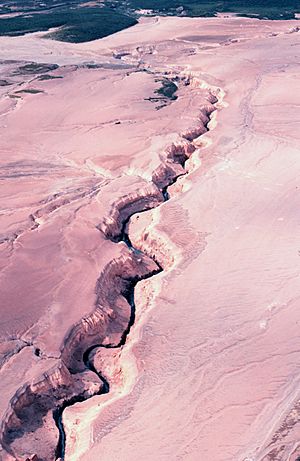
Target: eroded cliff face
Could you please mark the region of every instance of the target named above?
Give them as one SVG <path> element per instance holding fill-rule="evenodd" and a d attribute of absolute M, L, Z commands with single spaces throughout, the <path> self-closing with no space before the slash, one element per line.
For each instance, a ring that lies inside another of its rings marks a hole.
<path fill-rule="evenodd" d="M 122 240 L 126 224 L 131 216 L 136 213 L 139 212 L 156 207 L 164 201 L 162 193 L 152 183 L 148 184 L 141 190 L 124 197 L 113 203 L 109 215 L 104 217 L 103 221 L 99 226 L 99 228 L 105 235 L 109 239 L 116 242 Z"/>
<path fill-rule="evenodd" d="M 152 180 L 159 188 L 163 190 L 172 184 L 180 176 L 184 175 L 187 171 L 185 167 L 185 163 L 195 151 L 196 147 L 192 142 L 208 131 L 207 124 L 209 123 L 211 113 L 216 109 L 215 105 L 218 101 L 218 99 L 212 92 L 207 90 L 205 91 L 202 90 L 203 101 L 199 110 L 198 119 L 193 121 L 191 127 L 180 134 L 180 138 L 178 142 L 172 144 L 166 148 L 164 152 L 160 155 L 161 163 L 154 171 L 152 174 Z M 193 88 L 199 88 L 203 83 L 195 77 L 190 77 L 188 80 L 188 84 Z"/>
<path fill-rule="evenodd" d="M 62 350 L 61 356 L 63 361 L 73 374 L 85 370 L 86 365 L 83 361 L 83 357 L 85 352 L 96 345 L 108 348 L 118 348 L 123 344 L 134 320 L 134 313 L 132 309 L 134 287 L 139 280 L 145 279 L 157 273 L 162 269 L 150 258 L 143 254 L 137 254 L 124 248 L 124 256 L 116 260 L 111 261 L 100 276 L 96 285 L 96 301 L 95 308 L 89 316 L 81 320 L 80 323 L 74 326 L 66 337 Z"/>
<path fill-rule="evenodd" d="M 203 82 L 194 77 L 189 77 L 188 84 L 195 88 L 199 88 L 202 98 L 198 119 L 193 121 L 190 128 L 178 136 L 178 141 L 170 144 L 160 155 L 160 164 L 151 174 L 152 180 L 144 183 L 143 187 L 112 202 L 109 213 L 102 218 L 97 228 L 109 240 L 123 246 L 121 256 L 110 261 L 101 273 L 95 287 L 95 303 L 89 315 L 85 316 L 69 330 L 61 346 L 61 354 L 55 366 L 32 382 L 22 385 L 11 400 L 1 426 L 1 442 L 7 453 L 7 457 L 20 461 L 33 458 L 39 461 L 50 461 L 65 457 L 65 436 L 62 418 L 64 408 L 78 402 L 88 399 L 97 394 L 109 392 L 110 380 L 122 383 L 121 372 L 118 364 L 120 348 L 124 345 L 135 320 L 134 288 L 139 281 L 152 277 L 163 270 L 171 268 L 179 254 L 168 246 L 168 238 L 154 231 L 148 239 L 147 224 L 141 238 L 135 237 L 133 246 L 128 231 L 130 219 L 137 220 L 141 212 L 156 209 L 169 198 L 167 189 L 178 177 L 187 174 L 186 162 L 198 148 L 193 142 L 207 131 L 211 113 L 216 109 L 218 89 L 203 89 Z M 66 199 L 55 198 L 54 202 L 37 211 L 32 220 L 37 227 L 44 212 L 52 212 L 66 203 Z M 97 196 L 97 187 L 88 192 L 91 199 Z"/>
<path fill-rule="evenodd" d="M 2 443 L 9 453 L 16 457 L 14 458 L 23 460 L 30 454 L 35 454 L 38 460 L 52 460 L 56 458 L 56 453 L 59 440 L 59 433 L 53 417 L 53 412 L 67 401 L 80 397 L 86 399 L 95 394 L 101 392 L 104 383 L 93 373 L 87 369 L 78 374 L 71 374 L 62 361 L 59 365 L 40 377 L 40 379 L 28 384 L 23 385 L 15 395 L 11 402 L 1 426 Z"/>
<path fill-rule="evenodd" d="M 18 456 L 25 456 L 33 451 L 37 455 L 39 460 L 52 460 L 56 457 L 59 436 L 53 414 L 62 407 L 76 401 L 86 400 L 92 396 L 105 390 L 105 382 L 93 371 L 88 370 L 88 352 L 95 347 L 116 348 L 121 347 L 134 321 L 133 298 L 133 289 L 137 282 L 153 275 L 161 270 L 152 259 L 142 254 L 137 254 L 124 248 L 124 254 L 121 258 L 111 261 L 100 276 L 96 286 L 96 306 L 89 316 L 82 319 L 67 335 L 62 348 L 60 364 L 40 377 L 38 381 L 22 386 L 11 401 L 9 408 L 1 426 L 2 442 L 7 451 Z"/>
<path fill-rule="evenodd" d="M 195 148 L 191 142 L 184 142 L 182 139 L 182 142 L 174 143 L 165 150 L 161 155 L 161 164 L 154 171 L 152 175 L 152 179 L 153 183 L 157 185 L 158 188 L 163 189 L 169 186 L 177 177 L 186 173 L 184 166 L 185 162 L 191 155 L 195 150 Z"/>

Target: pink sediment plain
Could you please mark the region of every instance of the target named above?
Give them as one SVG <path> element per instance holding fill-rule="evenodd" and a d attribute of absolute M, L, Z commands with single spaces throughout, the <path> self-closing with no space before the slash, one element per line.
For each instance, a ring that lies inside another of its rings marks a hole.
<path fill-rule="evenodd" d="M 1 353 L 0 372 L 1 460 L 54 459 L 59 435 L 52 416 L 54 395 L 59 403 L 84 392 L 86 399 L 63 410 L 62 422 L 66 436 L 65 461 L 135 461 L 139 460 L 236 461 L 295 461 L 299 455 L 299 392 L 300 352 L 298 344 L 300 284 L 299 191 L 299 47 L 298 21 L 262 21 L 239 18 L 190 19 L 186 18 L 150 18 L 127 30 L 95 42 L 74 45 L 45 40 L 40 33 L 18 38 L 0 38 L 1 78 L 12 84 L 1 88 L 0 110 L 2 179 L 1 202 Z M 135 285 L 135 320 L 124 344 L 119 347 L 98 347 L 91 360 L 96 370 L 109 384 L 109 392 L 93 396 L 103 384 L 74 359 L 95 343 L 95 334 L 101 338 L 101 345 L 118 344 L 131 313 L 122 291 L 116 293 L 116 280 L 155 270 L 154 260 L 163 270 Z M 46 74 L 64 78 L 40 79 L 40 74 L 26 72 L 22 66 L 31 62 L 59 64 L 59 68 Z M 157 100 L 159 81 L 172 78 L 178 86 L 176 101 Z M 126 228 L 132 245 L 144 254 L 132 254 L 123 241 L 116 242 L 120 227 L 134 213 Z M 164 203 L 159 189 L 179 176 L 167 189 L 170 199 Z M 34 402 L 40 398 L 44 406 L 44 414 Z"/>

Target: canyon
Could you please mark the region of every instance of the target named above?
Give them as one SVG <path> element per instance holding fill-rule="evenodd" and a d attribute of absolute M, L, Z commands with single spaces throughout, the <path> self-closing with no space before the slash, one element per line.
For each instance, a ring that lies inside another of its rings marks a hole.
<path fill-rule="evenodd" d="M 0 98 L 2 202 L 0 248 L 1 285 L 0 428 L 2 461 L 95 460 L 179 460 L 296 461 L 300 455 L 298 443 L 300 351 L 297 344 L 299 285 L 299 183 L 299 29 L 297 21 L 268 21 L 231 17 L 227 18 L 146 18 L 134 27 L 94 42 L 75 44 L 46 40 L 41 32 L 20 37 L 0 37 Z"/>

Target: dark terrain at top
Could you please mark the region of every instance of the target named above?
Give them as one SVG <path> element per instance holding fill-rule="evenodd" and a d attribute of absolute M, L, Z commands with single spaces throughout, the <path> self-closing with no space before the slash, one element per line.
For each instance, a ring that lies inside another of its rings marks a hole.
<path fill-rule="evenodd" d="M 0 4 L 0 35 L 21 35 L 29 32 L 46 31 L 51 28 L 61 28 L 49 34 L 49 38 L 71 42 L 84 42 L 107 36 L 137 23 L 140 9 L 152 10 L 148 14 L 198 17 L 202 16 L 206 17 L 213 16 L 218 12 L 234 12 L 240 15 L 262 19 L 293 19 L 295 13 L 300 12 L 300 2 L 296 0 L 210 0 L 105 0 L 101 3 L 95 1 L 87 3 L 81 0 L 72 0 L 68 1 L 54 0 L 41 1 L 37 0 L 7 0 Z"/>

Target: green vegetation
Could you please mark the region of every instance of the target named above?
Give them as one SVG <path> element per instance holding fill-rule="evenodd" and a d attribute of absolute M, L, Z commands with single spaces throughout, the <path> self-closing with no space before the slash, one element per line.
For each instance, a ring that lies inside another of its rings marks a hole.
<path fill-rule="evenodd" d="M 293 19 L 295 12 L 300 12 L 300 7 L 299 0 L 210 0 L 212 1 L 204 0 L 125 0 L 131 9 L 149 9 L 157 13 L 168 15 L 180 15 L 196 17 L 201 16 L 213 16 L 218 12 L 235 12 L 244 16 L 273 19 Z"/>
<path fill-rule="evenodd" d="M 174 82 L 175 79 L 162 78 L 164 79 L 156 79 L 155 81 L 161 83 L 161 87 L 153 92 L 159 96 L 153 97 L 151 97 L 144 99 L 158 104 L 154 107 L 158 110 L 166 106 L 177 99 L 178 98 L 175 94 L 178 89 L 177 85 Z"/>
<path fill-rule="evenodd" d="M 162 85 L 159 89 L 155 90 L 155 93 L 161 96 L 165 99 L 175 100 L 178 98 L 175 94 L 178 88 L 176 84 L 171 80 L 166 78 L 162 79 L 164 80 L 158 80 L 156 81 L 160 81 Z"/>
<path fill-rule="evenodd" d="M 44 75 L 39 76 L 38 79 L 38 80 L 42 81 L 47 80 L 57 79 L 61 79 L 64 77 L 62 76 L 56 76 L 44 74 Z"/>
<path fill-rule="evenodd" d="M 56 64 L 33 63 L 28 63 L 17 68 L 13 73 L 13 74 L 18 75 L 29 75 L 33 74 L 33 75 L 46 72 L 52 71 L 60 67 Z"/>
<path fill-rule="evenodd" d="M 59 30 L 49 34 L 48 37 L 58 40 L 77 43 L 84 42 L 104 37 L 118 31 L 133 25 L 137 22 L 135 18 L 127 16 L 110 8 L 105 6 L 100 7 L 83 7 L 77 5 L 65 3 L 54 8 L 38 11 L 31 11 L 30 14 L 23 14 L 18 16 L 6 18 L 0 18 L 0 35 L 16 36 L 31 32 L 46 31 L 52 28 L 59 28 Z"/>
<path fill-rule="evenodd" d="M 36 89 L 23 89 L 25 90 L 20 90 L 15 92 L 15 94 L 25 93 L 32 94 L 44 93 L 44 91 Z"/>
<path fill-rule="evenodd" d="M 0 35 L 16 36 L 31 32 L 47 31 L 51 28 L 57 28 L 57 30 L 48 34 L 48 38 L 70 42 L 84 42 L 104 37 L 133 25 L 137 23 L 138 10 L 143 9 L 151 10 L 154 14 L 197 17 L 202 16 L 213 16 L 218 12 L 234 12 L 240 15 L 251 17 L 274 19 L 289 19 L 294 18 L 294 13 L 300 12 L 299 0 L 173 0 L 106 0 L 98 6 L 88 6 L 84 0 L 48 0 L 44 3 L 38 0 L 6 0 L 0 6 Z M 1 17 L 2 14 L 15 13 L 12 17 Z"/>

